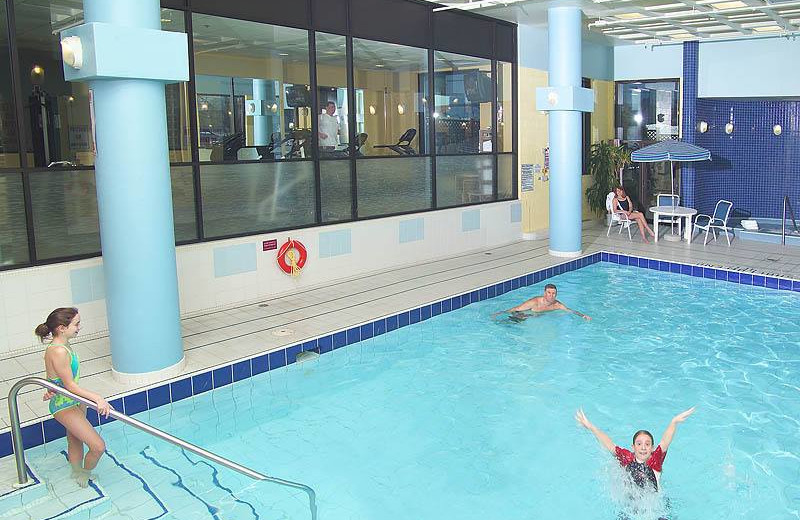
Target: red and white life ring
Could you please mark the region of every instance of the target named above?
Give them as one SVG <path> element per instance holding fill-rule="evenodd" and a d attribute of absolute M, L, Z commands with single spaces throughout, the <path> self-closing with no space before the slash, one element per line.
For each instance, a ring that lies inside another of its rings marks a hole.
<path fill-rule="evenodd" d="M 300 242 L 296 240 L 288 239 L 280 248 L 277 255 L 277 262 L 280 269 L 285 273 L 294 276 L 299 275 L 301 269 L 305 266 L 307 259 L 307 251 L 304 245 Z"/>

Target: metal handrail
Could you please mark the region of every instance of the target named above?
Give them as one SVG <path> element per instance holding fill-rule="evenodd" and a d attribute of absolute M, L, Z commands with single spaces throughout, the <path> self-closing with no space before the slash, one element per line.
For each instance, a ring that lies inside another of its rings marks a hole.
<path fill-rule="evenodd" d="M 113 418 L 147 433 L 256 480 L 270 482 L 304 491 L 308 496 L 312 520 L 317 520 L 316 494 L 312 488 L 303 484 L 265 475 L 229 460 L 167 433 L 159 429 L 112 409 L 108 416 Z M 9 414 L 11 421 L 12 441 L 16 462 L 19 486 L 26 486 L 28 480 L 24 455 L 24 448 L 22 440 L 17 398 L 20 388 L 29 385 L 37 385 L 81 403 L 93 409 L 97 410 L 95 403 L 85 398 L 75 394 L 52 382 L 38 377 L 27 377 L 16 382 L 11 388 L 8 395 Z"/>
<path fill-rule="evenodd" d="M 788 195 L 784 196 L 783 206 L 782 227 L 782 245 L 786 245 L 786 224 L 787 208 L 791 217 L 794 227 L 795 233 L 800 233 L 794 213 L 792 209 Z"/>

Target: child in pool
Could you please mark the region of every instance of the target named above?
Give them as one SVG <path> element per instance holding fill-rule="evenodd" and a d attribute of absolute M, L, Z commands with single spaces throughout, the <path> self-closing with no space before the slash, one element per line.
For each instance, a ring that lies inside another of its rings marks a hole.
<path fill-rule="evenodd" d="M 77 354 L 70 345 L 70 340 L 76 336 L 80 329 L 80 316 L 76 308 L 57 308 L 49 314 L 45 322 L 36 327 L 35 333 L 43 343 L 48 338 L 52 338 L 46 349 L 44 359 L 47 379 L 69 391 L 96 403 L 98 413 L 107 417 L 112 407 L 103 397 L 79 386 L 80 366 Z M 68 458 L 72 468 L 72 475 L 81 487 L 86 487 L 92 476 L 90 472 L 94 469 L 105 450 L 105 443 L 86 418 L 86 406 L 66 396 L 48 391 L 44 396 L 44 400 L 50 400 L 49 408 L 52 415 L 66 430 L 68 446 Z M 84 443 L 89 449 L 84 458 Z"/>
<path fill-rule="evenodd" d="M 680 413 L 673 418 L 665 431 L 657 447 L 653 448 L 654 439 L 651 433 L 645 430 L 638 430 L 633 437 L 633 443 L 630 450 L 617 446 L 608 435 L 599 429 L 589 421 L 582 409 L 576 411 L 575 419 L 584 427 L 594 434 L 603 447 L 615 456 L 621 465 L 631 477 L 632 482 L 640 488 L 658 491 L 663 462 L 678 425 L 684 421 L 695 411 L 695 406 Z"/>

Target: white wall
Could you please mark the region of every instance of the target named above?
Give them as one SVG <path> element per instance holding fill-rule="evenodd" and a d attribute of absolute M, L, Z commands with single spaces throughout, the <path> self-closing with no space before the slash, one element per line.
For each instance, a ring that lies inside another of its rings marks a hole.
<path fill-rule="evenodd" d="M 682 78 L 683 54 L 682 45 L 651 46 L 637 45 L 623 45 L 614 47 L 614 81 L 674 78 Z"/>
<path fill-rule="evenodd" d="M 363 273 L 462 253 L 470 250 L 507 243 L 521 238 L 519 201 L 492 204 L 380 219 L 182 246 L 177 248 L 177 258 L 181 311 L 182 315 L 228 306 L 239 302 L 269 297 Z M 0 355 L 32 346 L 37 343 L 32 331 L 54 307 L 73 305 L 71 278 L 73 272 L 102 265 L 101 257 L 46 266 L 0 272 Z M 262 240 L 277 239 L 279 247 L 289 236 L 303 242 L 309 251 L 308 262 L 299 277 L 293 278 L 280 271 L 276 263 L 276 251 L 261 252 Z M 215 249 L 254 243 L 256 247 L 255 270 L 227 276 L 215 277 Z M 107 330 L 105 299 L 79 303 L 82 319 L 82 336 L 102 333 Z M 350 252 L 320 259 L 320 235 L 337 230 L 350 230 Z M 424 219 L 424 236 L 422 240 L 400 243 L 399 222 L 412 219 Z M 468 213 L 470 225 L 475 223 L 475 211 L 480 211 L 479 230 L 463 231 L 462 215 Z M 146 323 L 142 331 L 146 337 Z"/>
<path fill-rule="evenodd" d="M 797 64 L 800 60 L 800 40 L 784 38 L 770 38 L 766 39 L 743 40 L 723 42 L 704 42 L 700 44 L 699 59 L 698 97 L 800 97 L 800 68 Z"/>
<path fill-rule="evenodd" d="M 546 28 L 537 26 L 522 25 L 518 27 L 518 58 L 520 66 L 545 71 L 549 70 L 549 34 Z M 584 35 L 582 42 L 582 76 L 594 79 L 609 80 L 613 79 L 613 71 L 614 63 L 613 46 L 590 40 Z"/>

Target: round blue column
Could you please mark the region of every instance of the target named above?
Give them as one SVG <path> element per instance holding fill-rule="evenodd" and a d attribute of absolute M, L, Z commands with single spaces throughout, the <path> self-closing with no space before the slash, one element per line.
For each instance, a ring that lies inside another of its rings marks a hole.
<path fill-rule="evenodd" d="M 97 152 L 95 170 L 112 360 L 114 375 L 120 381 L 143 382 L 175 374 L 183 368 L 184 358 L 180 328 L 179 304 L 165 102 L 164 82 L 156 80 L 107 78 L 88 81 L 93 97 Z M 160 29 L 160 0 L 84 0 L 85 23 L 96 22 L 145 29 Z"/>
<path fill-rule="evenodd" d="M 554 110 L 549 112 L 550 178 L 549 201 L 549 226 L 550 254 L 557 256 L 577 256 L 581 254 L 582 211 L 581 166 L 582 135 L 581 112 L 573 110 Z M 581 39 L 581 28 L 582 12 L 578 7 L 554 7 L 548 9 L 549 49 L 549 86 L 554 87 L 581 87 L 582 68 Z"/>

